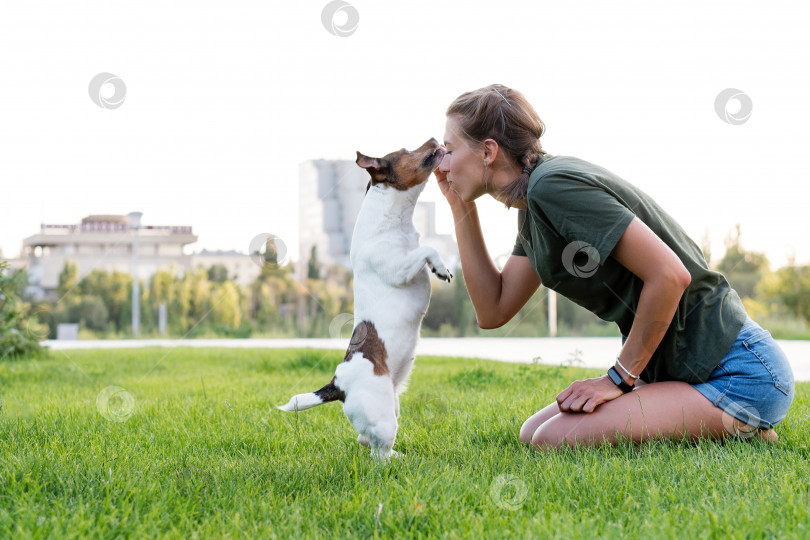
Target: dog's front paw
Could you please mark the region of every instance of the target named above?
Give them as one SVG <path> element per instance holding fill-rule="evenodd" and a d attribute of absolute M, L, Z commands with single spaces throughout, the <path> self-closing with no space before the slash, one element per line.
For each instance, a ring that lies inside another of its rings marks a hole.
<path fill-rule="evenodd" d="M 359 444 L 366 447 L 370 447 L 370 440 L 365 435 L 361 434 L 359 434 L 357 440 Z"/>
<path fill-rule="evenodd" d="M 445 281 L 450 282 L 452 277 L 453 277 L 451 272 L 443 265 L 441 265 L 436 267 L 432 267 L 432 271 L 436 276 Z"/>
<path fill-rule="evenodd" d="M 374 461 L 386 464 L 390 462 L 391 458 L 401 458 L 402 454 L 392 449 L 385 450 L 383 447 L 378 449 L 372 448 L 371 451 L 371 455 Z"/>

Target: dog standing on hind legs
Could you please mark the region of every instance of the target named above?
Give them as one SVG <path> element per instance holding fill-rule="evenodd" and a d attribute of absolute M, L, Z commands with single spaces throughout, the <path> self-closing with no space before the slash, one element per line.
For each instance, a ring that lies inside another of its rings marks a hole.
<path fill-rule="evenodd" d="M 353 232 L 350 255 L 354 276 L 354 328 L 344 360 L 337 366 L 333 379 L 318 391 L 293 396 L 287 404 L 278 408 L 285 411 L 299 411 L 337 400 L 343 402 L 344 413 L 358 433 L 358 442 L 370 448 L 373 457 L 384 460 L 398 454 L 392 449 L 398 429 L 399 396 L 405 389 L 411 371 L 422 322 L 429 304 L 431 289 L 428 268 L 441 279 L 450 282 L 452 275 L 433 248 L 418 246 L 419 235 L 413 225 L 413 213 L 418 198 L 431 175 L 447 151 L 432 138 L 414 151 L 400 150 L 379 158 L 371 158 L 357 152 L 357 164 L 368 171 L 371 177 Z"/>

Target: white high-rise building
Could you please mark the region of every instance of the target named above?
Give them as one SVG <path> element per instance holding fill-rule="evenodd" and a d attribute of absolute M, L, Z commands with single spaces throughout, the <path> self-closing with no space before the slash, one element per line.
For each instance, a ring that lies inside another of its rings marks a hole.
<path fill-rule="evenodd" d="M 299 262 L 296 266 L 296 276 L 300 279 L 306 277 L 312 246 L 316 246 L 317 258 L 321 265 L 339 264 L 347 268 L 351 268 L 350 256 L 351 239 L 354 227 L 370 178 L 369 174 L 353 161 L 317 159 L 304 162 L 299 167 Z M 458 260 L 457 246 L 450 234 L 438 235 L 435 231 L 435 202 L 418 202 L 414 212 L 414 225 L 420 236 L 420 244 L 434 247 L 449 267 L 454 268 Z"/>
<path fill-rule="evenodd" d="M 323 265 L 339 264 L 345 267 L 350 267 L 349 255 L 354 224 L 362 202 L 369 179 L 368 173 L 353 161 L 317 159 L 307 161 L 299 165 L 299 253 L 300 261 L 296 266 L 296 276 L 300 279 L 305 278 L 312 247 L 316 246 L 317 260 Z"/>

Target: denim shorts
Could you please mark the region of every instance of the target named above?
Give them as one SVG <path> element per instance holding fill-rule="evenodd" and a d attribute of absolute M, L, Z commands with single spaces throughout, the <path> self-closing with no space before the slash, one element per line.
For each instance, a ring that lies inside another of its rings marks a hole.
<path fill-rule="evenodd" d="M 751 427 L 769 429 L 785 418 L 794 396 L 794 379 L 792 370 L 785 354 L 770 334 L 748 316 L 733 345 L 711 374 L 706 382 L 692 385 L 716 406 Z"/>

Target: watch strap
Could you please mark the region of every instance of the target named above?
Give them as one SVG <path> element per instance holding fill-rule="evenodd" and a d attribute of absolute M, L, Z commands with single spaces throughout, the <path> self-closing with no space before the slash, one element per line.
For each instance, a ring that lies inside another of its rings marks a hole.
<path fill-rule="evenodd" d="M 627 393 L 633 390 L 633 385 L 626 383 L 618 372 L 612 365 L 608 371 L 608 375 L 612 382 L 621 389 L 623 393 Z"/>

